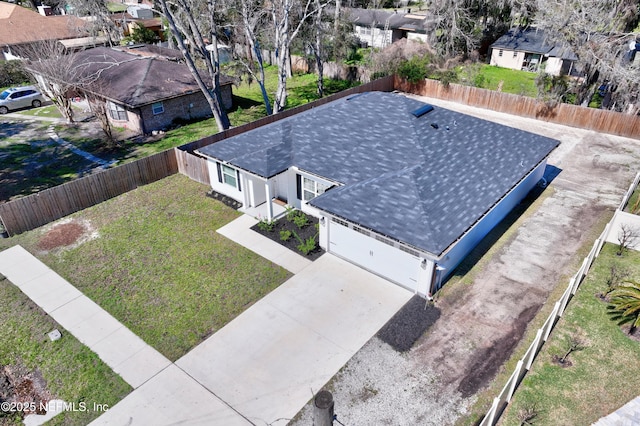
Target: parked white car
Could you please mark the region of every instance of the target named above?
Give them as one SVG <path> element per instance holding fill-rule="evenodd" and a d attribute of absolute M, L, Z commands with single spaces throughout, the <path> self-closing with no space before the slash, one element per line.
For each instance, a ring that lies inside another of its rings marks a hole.
<path fill-rule="evenodd" d="M 12 110 L 31 107 L 40 107 L 45 100 L 42 94 L 33 86 L 25 86 L 23 87 L 10 88 L 0 93 L 0 114 L 5 114 Z"/>

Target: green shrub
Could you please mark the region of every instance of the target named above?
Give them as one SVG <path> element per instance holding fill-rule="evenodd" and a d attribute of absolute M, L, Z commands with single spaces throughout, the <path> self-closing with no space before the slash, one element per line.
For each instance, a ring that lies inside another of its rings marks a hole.
<path fill-rule="evenodd" d="M 417 83 L 426 79 L 428 74 L 427 67 L 429 63 L 429 58 L 426 56 L 415 56 L 410 59 L 401 62 L 398 67 L 398 75 L 406 80 L 410 83 Z"/>
<path fill-rule="evenodd" d="M 31 78 L 29 73 L 24 70 L 22 61 L 18 60 L 11 60 L 9 61 L 0 61 L 0 88 L 3 87 L 18 86 L 30 82 Z"/>
<path fill-rule="evenodd" d="M 305 242 L 298 245 L 298 250 L 302 252 L 304 255 L 308 255 L 311 252 L 317 248 L 317 242 L 315 237 L 308 237 Z"/>
<path fill-rule="evenodd" d="M 281 230 L 280 233 L 280 239 L 283 241 L 287 241 L 291 238 L 292 234 L 292 231 L 286 230 Z"/>
<path fill-rule="evenodd" d="M 303 213 L 301 211 L 300 214 L 299 214 L 293 218 L 293 221 L 296 226 L 300 229 L 308 225 L 309 221 L 308 217 Z"/>
<path fill-rule="evenodd" d="M 275 226 L 275 220 L 260 219 L 258 223 L 258 228 L 263 231 L 268 232 L 272 232 Z"/>

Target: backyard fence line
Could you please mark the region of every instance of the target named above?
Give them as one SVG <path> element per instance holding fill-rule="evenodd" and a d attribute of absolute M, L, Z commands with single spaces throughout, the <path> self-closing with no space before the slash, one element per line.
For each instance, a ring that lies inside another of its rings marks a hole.
<path fill-rule="evenodd" d="M 207 159 L 200 156 L 178 148 L 174 148 L 178 168 L 178 172 L 197 182 L 208 185 L 211 183 L 210 178 Z"/>
<path fill-rule="evenodd" d="M 611 230 L 616 215 L 608 222 L 598 239 L 596 239 L 589 253 L 584 259 L 576 274 L 571 278 L 567 287 L 559 300 L 555 303 L 552 311 L 542 326 L 536 331 L 536 336 L 523 356 L 518 362 L 513 372 L 499 394 L 494 399 L 492 405 L 481 422 L 478 426 L 494 426 L 510 402 L 515 391 L 530 369 L 538 353 L 549 337 L 556 323 L 562 316 L 570 300 L 574 296 L 600 252 Z M 640 179 L 639 172 L 623 198 L 624 202 L 619 206 L 616 213 L 624 208 Z"/>
<path fill-rule="evenodd" d="M 383 78 L 360 85 L 293 108 L 285 110 L 277 114 L 270 115 L 240 126 L 234 127 L 190 143 L 178 147 L 179 150 L 184 151 L 191 152 L 224 139 L 241 134 L 286 118 L 342 98 L 369 91 L 383 91 L 390 92 L 394 90 L 394 76 L 388 76 Z"/>
<path fill-rule="evenodd" d="M 395 90 L 455 102 L 486 109 L 584 129 L 632 138 L 640 138 L 640 116 L 611 111 L 561 103 L 549 104 L 534 98 L 511 94 L 485 89 L 451 83 L 446 86 L 437 80 L 426 80 L 413 84 L 397 76 L 394 83 Z"/>
<path fill-rule="evenodd" d="M 78 211 L 97 204 L 141 186 L 164 178 L 178 172 L 175 153 L 172 149 L 139 160 L 109 169 L 20 198 L 0 204 L 0 219 L 10 236 L 31 230 Z"/>

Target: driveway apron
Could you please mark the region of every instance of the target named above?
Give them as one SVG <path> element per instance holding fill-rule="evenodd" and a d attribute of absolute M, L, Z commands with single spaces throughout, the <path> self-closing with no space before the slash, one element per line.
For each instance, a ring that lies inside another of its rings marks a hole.
<path fill-rule="evenodd" d="M 408 291 L 330 254 L 325 254 L 258 302 L 230 323 L 176 362 L 179 367 L 254 424 L 286 424 L 306 403 L 414 294 Z"/>

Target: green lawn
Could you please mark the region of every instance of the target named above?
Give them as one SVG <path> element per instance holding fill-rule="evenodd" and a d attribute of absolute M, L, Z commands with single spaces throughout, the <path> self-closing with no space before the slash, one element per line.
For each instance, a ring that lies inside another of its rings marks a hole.
<path fill-rule="evenodd" d="M 12 122 L 0 122 L 0 201 L 6 201 L 13 197 L 28 195 L 53 186 L 75 179 L 92 166 L 91 162 L 61 147 L 48 138 L 46 131 L 48 127 L 48 123 Z"/>
<path fill-rule="evenodd" d="M 458 73 L 461 83 L 492 90 L 496 90 L 502 81 L 501 92 L 533 97 L 537 97 L 537 88 L 535 83 L 536 73 L 515 70 L 493 66 L 486 64 L 472 64 L 472 65 L 460 68 Z"/>
<path fill-rule="evenodd" d="M 5 246 L 21 244 L 150 344 L 170 359 L 175 360 L 234 318 L 252 304 L 290 277 L 287 271 L 223 237 L 215 230 L 239 216 L 238 212 L 204 195 L 210 187 L 194 182 L 182 175 L 174 175 L 72 215 L 76 219 L 89 221 L 100 236 L 75 248 L 57 253 L 41 253 L 38 249 L 38 240 L 48 227 L 41 228 L 0 242 L 0 250 Z"/>
<path fill-rule="evenodd" d="M 631 280 L 640 281 L 640 252 L 630 251 L 622 257 L 615 256 L 617 247 L 607 243 L 575 296 L 570 302 L 568 308 L 539 354 L 531 370 L 516 392 L 512 404 L 504 416 L 502 424 L 509 425 L 518 424 L 517 412 L 527 406 L 536 406 L 539 412 L 535 425 L 587 425 L 612 412 L 640 394 L 640 382 L 635 377 L 640 368 L 640 342 L 630 339 L 607 315 L 606 303 L 595 295 L 607 291 L 605 281 L 613 261 L 631 270 Z M 551 361 L 554 355 L 562 356 L 566 349 L 566 339 L 572 335 L 581 336 L 587 343 L 585 349 L 572 353 L 569 358 L 573 365 L 564 369 Z"/>
<path fill-rule="evenodd" d="M 89 408 L 95 403 L 113 406 L 131 391 L 130 386 L 100 360 L 98 356 L 63 329 L 16 287 L 3 277 L 0 277 L 0 339 L 0 366 L 24 367 L 31 371 L 38 369 L 46 381 L 46 387 L 54 398 L 77 405 L 81 402 L 85 402 Z M 68 411 L 57 416 L 47 424 L 72 425 L 85 425 L 102 413 L 90 409 L 85 412 L 78 411 L 74 412 Z M 57 328 L 62 332 L 62 338 L 54 343 L 49 340 L 46 334 Z M 0 424 L 18 424 L 18 419 L 4 417 L 0 411 Z"/>
<path fill-rule="evenodd" d="M 234 109 L 228 113 L 233 126 L 238 126 L 266 116 L 266 110 L 258 83 L 247 84 L 246 79 L 238 87 L 234 87 Z M 287 103 L 287 108 L 295 107 L 319 99 L 316 93 L 317 79 L 317 74 L 295 74 L 287 83 L 288 98 Z M 266 80 L 265 86 L 272 105 L 277 87 L 277 66 L 266 66 L 265 70 Z M 348 81 L 324 79 L 326 95 L 336 93 L 353 86 Z"/>
<path fill-rule="evenodd" d="M 16 111 L 16 113 L 29 117 L 33 116 L 40 117 L 62 118 L 61 114 L 55 105 L 51 104 L 51 105 L 44 106 L 39 108 L 31 108 L 23 110 Z"/>

